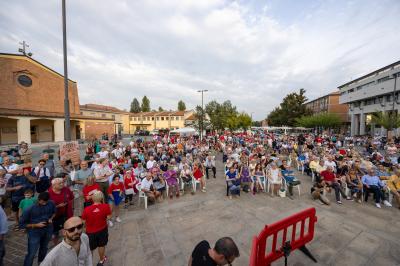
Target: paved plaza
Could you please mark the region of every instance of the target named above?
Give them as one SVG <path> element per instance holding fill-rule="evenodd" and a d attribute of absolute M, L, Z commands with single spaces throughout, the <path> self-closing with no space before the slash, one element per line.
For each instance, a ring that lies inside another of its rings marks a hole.
<path fill-rule="evenodd" d="M 230 200 L 226 197 L 226 187 L 223 175 L 221 157 L 219 155 L 217 178 L 208 180 L 206 193 L 198 192 L 194 195 L 187 193 L 178 199 L 166 200 L 162 203 L 150 205 L 146 211 L 142 201 L 140 207 L 136 202 L 132 209 L 123 212 L 121 224 L 116 224 L 110 231 L 110 240 L 106 252 L 109 258 L 108 265 L 136 265 L 140 266 L 169 265 L 173 266 L 186 265 L 193 248 L 199 241 L 206 239 L 213 245 L 217 239 L 223 236 L 231 236 L 239 246 L 241 256 L 232 265 L 248 265 L 252 237 L 260 232 L 265 225 L 309 207 L 316 207 L 318 219 L 314 240 L 307 246 L 319 262 L 315 264 L 299 251 L 293 252 L 288 259 L 289 265 L 400 265 L 400 212 L 396 207 L 377 209 L 371 202 L 360 204 L 354 202 L 344 201 L 342 207 L 334 203 L 330 206 L 324 206 L 310 198 L 311 179 L 307 176 L 298 176 L 302 182 L 300 200 L 295 188 L 295 199 L 271 197 L 265 194 L 254 195 L 242 193 L 241 197 Z M 7 252 L 5 265 L 21 265 L 26 251 L 26 239 L 23 233 L 12 233 L 8 236 L 6 244 Z M 273 265 L 283 265 L 285 260 L 281 259 Z M 97 253 L 95 253 L 94 262 L 98 261 Z M 331 200 L 335 199 L 333 194 L 328 196 Z"/>

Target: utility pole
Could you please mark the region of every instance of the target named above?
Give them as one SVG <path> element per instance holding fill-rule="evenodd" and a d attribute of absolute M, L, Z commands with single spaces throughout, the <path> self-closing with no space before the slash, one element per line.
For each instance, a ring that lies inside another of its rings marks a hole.
<path fill-rule="evenodd" d="M 70 141 L 71 139 L 71 135 L 70 114 L 69 106 L 68 85 L 68 79 L 67 58 L 67 49 L 66 28 L 66 13 L 65 0 L 62 0 L 62 15 L 63 37 L 63 50 L 64 72 L 64 89 L 65 93 L 64 100 L 65 125 L 65 134 L 64 132 L 65 141 Z"/>
<path fill-rule="evenodd" d="M 204 122 L 204 109 L 203 96 L 204 92 L 206 92 L 209 90 L 199 90 L 196 92 L 201 92 L 201 98 L 202 104 L 201 102 L 202 112 L 200 128 L 201 132 L 200 130 L 200 139 L 202 142 L 203 138 Z"/>

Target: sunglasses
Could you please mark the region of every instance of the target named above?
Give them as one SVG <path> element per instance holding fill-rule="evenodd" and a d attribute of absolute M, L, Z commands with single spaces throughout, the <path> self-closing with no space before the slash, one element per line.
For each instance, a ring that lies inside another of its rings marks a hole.
<path fill-rule="evenodd" d="M 83 229 L 83 224 L 81 224 L 77 225 L 77 226 L 66 229 L 64 230 L 66 230 L 70 233 L 71 233 L 75 232 L 76 228 L 78 231 Z"/>

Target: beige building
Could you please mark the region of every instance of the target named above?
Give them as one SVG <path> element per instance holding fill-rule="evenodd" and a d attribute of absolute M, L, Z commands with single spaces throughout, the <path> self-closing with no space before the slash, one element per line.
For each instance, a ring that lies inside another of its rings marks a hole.
<path fill-rule="evenodd" d="M 96 104 L 86 104 L 84 105 L 80 105 L 80 114 L 84 116 L 91 117 L 106 119 L 110 119 L 114 121 L 114 128 L 112 134 L 132 134 L 129 132 L 130 126 L 130 113 L 111 106 L 100 105 Z M 106 132 L 109 133 L 111 132 Z"/>
<path fill-rule="evenodd" d="M 171 130 L 185 127 L 186 123 L 192 116 L 194 112 L 192 111 L 164 111 L 162 112 L 151 112 L 131 113 L 130 118 L 130 133 L 133 134 L 137 130 L 141 129 L 151 131 L 155 129 L 169 129 Z"/>

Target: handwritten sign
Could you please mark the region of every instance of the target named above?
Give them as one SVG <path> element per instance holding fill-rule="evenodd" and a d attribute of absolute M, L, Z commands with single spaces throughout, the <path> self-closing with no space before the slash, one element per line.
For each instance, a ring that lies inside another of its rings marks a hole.
<path fill-rule="evenodd" d="M 59 145 L 60 151 L 60 160 L 64 162 L 68 160 L 71 160 L 74 166 L 80 163 L 80 158 L 79 143 L 76 141 L 72 141 L 70 142 L 66 142 L 60 143 L 60 147 Z"/>

